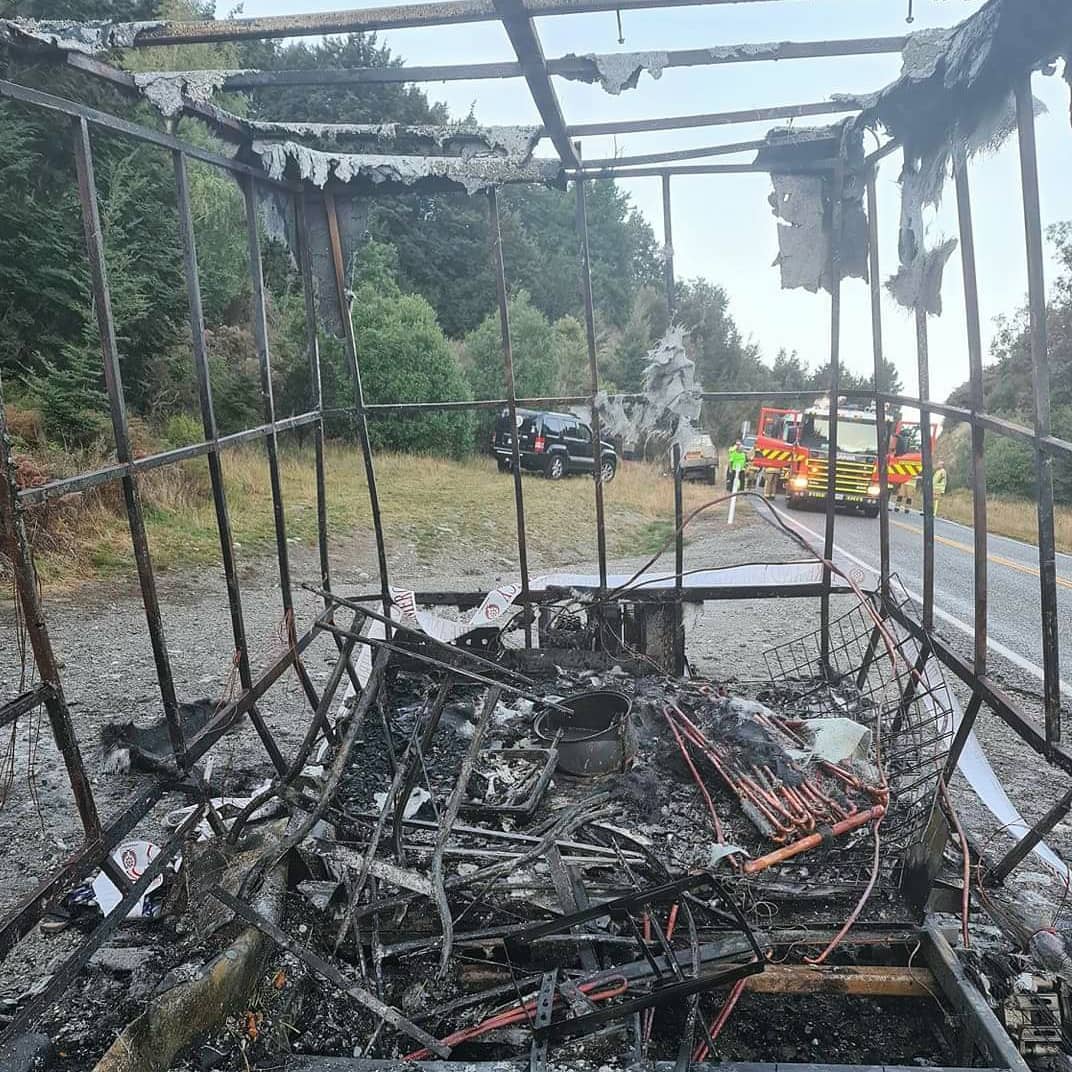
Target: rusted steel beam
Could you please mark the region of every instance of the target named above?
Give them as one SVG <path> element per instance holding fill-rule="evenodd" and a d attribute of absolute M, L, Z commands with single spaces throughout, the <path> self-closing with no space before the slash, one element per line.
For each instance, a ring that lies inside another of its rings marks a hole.
<path fill-rule="evenodd" d="M 845 96 L 835 101 L 825 101 L 714 113 L 582 124 L 567 127 L 570 138 L 586 136 L 666 130 L 756 122 L 787 118 L 799 118 L 817 115 L 841 114 L 860 110 L 863 102 L 855 97 Z"/>
<path fill-rule="evenodd" d="M 489 230 L 491 242 L 491 257 L 496 278 L 496 288 L 499 311 L 507 403 L 511 432 L 511 467 L 514 490 L 518 558 L 522 595 L 529 593 L 529 581 L 526 530 L 518 431 L 517 409 L 508 298 L 502 249 L 500 222 L 496 189 L 492 188 L 488 190 Z M 525 630 L 525 643 L 527 648 L 532 646 L 531 622 L 526 619 Z"/>
<path fill-rule="evenodd" d="M 845 176 L 843 167 L 839 164 L 832 177 L 829 271 L 830 275 L 830 343 L 829 430 L 827 461 L 827 488 L 825 501 L 824 562 L 822 568 L 822 593 L 820 607 L 820 673 L 829 672 L 830 641 L 830 598 L 832 577 L 830 563 L 833 558 L 835 542 L 836 484 L 838 449 L 838 422 L 840 383 L 841 289 L 841 268 L 840 249 L 843 226 L 843 197 Z"/>
<path fill-rule="evenodd" d="M 16 721 L 21 717 L 45 702 L 45 700 L 51 697 L 52 691 L 51 687 L 45 683 L 41 683 L 9 701 L 0 705 L 0 728 Z"/>
<path fill-rule="evenodd" d="M 317 320 L 316 294 L 312 271 L 311 248 L 304 197 L 297 194 L 293 200 L 296 223 L 296 256 L 300 267 L 305 315 L 306 348 L 310 379 L 310 409 L 318 415 L 314 425 L 314 457 L 316 486 L 318 546 L 322 588 L 331 589 L 327 524 L 327 498 L 324 450 L 323 395 Z"/>
<path fill-rule="evenodd" d="M 37 90 L 0 79 L 0 98 L 5 98 L 76 118 L 81 118 L 94 125 L 170 150 L 181 150 L 188 156 L 237 175 L 254 176 L 272 188 L 294 192 L 300 190 L 300 186 L 268 178 L 261 169 L 253 167 L 172 136 L 122 119 L 105 112 Z"/>
<path fill-rule="evenodd" d="M 55 743 L 63 758 L 68 778 L 87 840 L 99 838 L 101 826 L 96 804 L 66 701 L 40 597 L 31 546 L 17 499 L 16 473 L 5 415 L 2 387 L 0 383 L 0 547 L 9 559 L 35 666 L 42 685 L 48 687 L 48 694 L 44 699 Z"/>
<path fill-rule="evenodd" d="M 428 0 L 428 2 L 295 15 L 164 23 L 161 27 L 139 31 L 134 42 L 137 47 L 145 46 L 367 32 L 403 28 L 461 24 L 496 20 L 500 16 L 491 0 Z M 528 16 L 537 17 L 622 10 L 636 10 L 690 6 L 719 6 L 730 4 L 777 1 L 773 0 L 526 0 L 523 9 Z"/>
<path fill-rule="evenodd" d="M 584 309 L 590 385 L 590 400 L 593 447 L 593 470 L 595 499 L 598 570 L 601 589 L 605 589 L 607 584 L 606 537 L 602 469 L 602 447 L 600 414 L 596 403 L 599 387 L 598 358 L 596 344 L 589 244 L 584 178 L 575 180 L 576 211 L 575 222 L 579 246 L 581 286 Z"/>
<path fill-rule="evenodd" d="M 587 159 L 585 165 L 586 171 L 680 161 L 759 150 L 770 147 L 771 143 L 764 139 L 754 139 L 728 143 L 655 153 L 615 157 Z M 838 138 L 829 136 L 810 136 L 802 131 L 777 141 L 779 147 L 797 144 L 813 144 L 825 142 L 836 148 Z"/>
<path fill-rule="evenodd" d="M 816 966 L 793 964 L 768 964 L 763 972 L 748 978 L 744 988 L 754 993 L 775 994 L 807 994 L 830 993 L 909 998 L 933 998 L 937 985 L 930 970 L 922 967 Z"/>
<path fill-rule="evenodd" d="M 882 293 L 879 256 L 876 176 L 873 168 L 867 172 L 866 191 L 869 243 L 869 283 L 873 357 L 874 395 L 878 447 L 879 505 L 880 587 L 883 599 L 889 598 L 890 556 L 890 538 L 888 460 L 889 437 L 886 419 L 885 403 L 879 392 L 881 374 L 884 367 L 884 354 L 881 303 Z"/>
<path fill-rule="evenodd" d="M 963 147 L 958 144 L 952 149 L 965 303 L 966 326 L 972 410 L 978 413 L 983 411 L 985 404 L 983 384 L 983 353 L 972 213 L 967 159 Z M 988 623 L 988 599 L 987 516 L 984 427 L 971 421 L 974 567 L 973 576 L 974 604 L 974 667 L 977 674 L 986 674 Z"/>
<path fill-rule="evenodd" d="M 1061 712 L 1058 603 L 1056 589 L 1053 470 L 1052 460 L 1037 441 L 1050 434 L 1051 426 L 1046 297 L 1044 274 L 1044 252 L 1041 222 L 1034 108 L 1030 71 L 1016 80 L 1015 91 L 1028 273 L 1030 343 L 1034 405 L 1035 454 L 1037 481 L 1038 542 L 1044 682 L 1044 705 L 1047 741 L 1055 743 L 1061 740 Z"/>
<path fill-rule="evenodd" d="M 973 728 L 983 702 L 979 693 L 973 692 L 961 719 L 948 751 L 941 779 L 947 786 L 955 772 L 961 755 Z"/>
<path fill-rule="evenodd" d="M 925 629 L 932 630 L 934 621 L 934 577 L 935 569 L 934 546 L 934 500 L 933 477 L 934 472 L 933 451 L 931 440 L 931 409 L 929 405 L 929 346 L 927 312 L 918 305 L 915 310 L 916 341 L 919 403 L 919 416 L 921 432 L 922 490 L 922 594 L 923 598 L 922 621 Z"/>
<path fill-rule="evenodd" d="M 523 0 L 493 0 L 494 8 L 501 20 L 519 61 L 531 95 L 543 122 L 545 134 L 552 142 L 562 164 L 568 167 L 579 167 L 578 157 L 568 134 L 557 95 L 550 81 L 543 49 L 532 18 L 526 11 Z"/>
<path fill-rule="evenodd" d="M 671 200 L 671 186 L 669 174 L 664 174 L 662 180 L 662 198 L 664 241 L 663 251 L 664 265 L 664 284 L 669 320 L 673 320 L 675 305 L 676 289 L 674 271 Z"/>
<path fill-rule="evenodd" d="M 1067 816 L 1072 806 L 1072 789 L 1069 789 L 1052 808 L 1047 811 L 1032 827 L 1005 855 L 995 867 L 985 872 L 984 878 L 986 883 L 993 886 L 1000 885 L 1027 856 L 1050 832 L 1053 828 Z"/>
<path fill-rule="evenodd" d="M 264 418 L 270 429 L 264 440 L 269 472 L 273 509 L 273 524 L 276 540 L 276 551 L 285 634 L 291 647 L 297 644 L 284 501 L 279 461 L 267 312 L 267 304 L 261 256 L 256 180 L 248 176 L 241 182 L 245 204 L 249 271 L 252 290 L 252 326 L 258 357 Z M 319 703 L 319 695 L 301 660 L 296 658 L 293 668 L 314 711 Z"/>
<path fill-rule="evenodd" d="M 329 244 L 340 314 L 344 330 L 347 359 L 354 399 L 354 418 L 362 453 L 375 537 L 384 615 L 388 615 L 391 602 L 389 577 L 381 512 L 372 451 L 369 437 L 359 358 L 348 298 L 348 276 L 343 257 L 336 204 L 333 194 L 325 193 L 324 198 Z"/>
<path fill-rule="evenodd" d="M 176 199 L 187 289 L 192 343 L 203 429 L 207 441 L 213 444 L 218 438 L 218 428 L 215 414 L 198 269 L 195 235 L 185 158 L 183 152 L 175 151 L 173 156 L 176 184 Z M 239 680 L 244 691 L 251 687 L 252 678 L 234 543 L 218 447 L 207 452 L 207 460 L 228 600 Z M 283 774 L 286 765 L 275 739 L 255 706 L 250 712 L 251 721 L 277 771 Z"/>
<path fill-rule="evenodd" d="M 130 441 L 125 398 L 107 274 L 88 122 L 83 116 L 72 120 L 77 181 L 94 307 L 99 332 L 105 384 L 108 396 L 117 458 L 120 464 L 128 465 L 133 457 Z M 121 477 L 126 511 L 146 620 L 171 745 L 180 768 L 186 767 L 185 743 L 151 557 L 137 482 L 129 471 Z"/>
<path fill-rule="evenodd" d="M 221 450 L 230 449 L 266 436 L 274 427 L 262 425 L 225 436 L 213 442 L 202 442 L 134 459 L 126 464 L 115 464 L 77 476 L 55 480 L 42 485 L 19 489 L 18 499 L 21 504 L 30 505 L 63 495 L 83 492 L 102 485 L 120 480 L 126 475 L 145 471 L 205 455 L 216 449 Z M 318 413 L 307 413 L 277 421 L 274 426 L 277 433 L 296 429 L 319 420 Z"/>
<path fill-rule="evenodd" d="M 1001 685 L 988 676 L 975 674 L 972 663 L 963 658 L 944 643 L 937 634 L 927 633 L 919 622 L 908 615 L 893 602 L 888 602 L 885 607 L 887 614 L 910 632 L 918 639 L 930 644 L 933 652 L 944 666 L 981 697 L 982 701 L 1030 747 L 1065 772 L 1072 774 L 1072 750 L 1060 743 L 1048 743 L 1044 730 L 1004 690 Z"/>
<path fill-rule="evenodd" d="M 701 175 L 736 174 L 770 174 L 770 166 L 751 163 L 680 165 L 665 167 L 631 168 L 606 168 L 572 173 L 572 177 L 581 174 L 590 179 L 606 179 Z M 781 168 L 783 172 L 797 174 L 829 173 L 836 165 L 836 159 L 812 161 L 805 165 Z"/>
<path fill-rule="evenodd" d="M 515 62 L 483 63 L 402 67 L 311 69 L 269 71 L 236 71 L 226 76 L 221 85 L 223 91 L 284 86 L 408 83 L 516 78 L 524 75 L 523 64 Z M 660 69 L 811 58 L 869 55 L 901 52 L 907 39 L 903 36 L 795 42 L 789 41 L 718 46 L 683 50 L 670 50 L 660 54 Z M 602 61 L 619 61 L 620 54 L 602 55 L 568 55 L 546 59 L 547 72 L 552 76 L 597 81 Z M 123 76 L 134 86 L 131 76 L 99 63 L 106 71 L 103 77 Z M 70 54 L 80 61 L 87 58 L 78 54 Z"/>

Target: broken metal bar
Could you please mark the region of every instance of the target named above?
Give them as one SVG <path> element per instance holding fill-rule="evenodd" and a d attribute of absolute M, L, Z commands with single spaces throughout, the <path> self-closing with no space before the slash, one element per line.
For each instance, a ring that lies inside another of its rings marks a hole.
<path fill-rule="evenodd" d="M 130 912 L 182 847 L 186 837 L 200 822 L 204 809 L 202 804 L 182 823 L 149 862 L 137 880 L 128 887 L 119 902 L 94 929 L 87 939 L 55 970 L 48 985 L 22 1008 L 0 1037 L 0 1044 L 9 1041 L 25 1031 L 65 992 L 89 961 L 91 956 L 122 924 Z"/>
<path fill-rule="evenodd" d="M 99 335 L 117 459 L 122 464 L 129 464 L 133 456 L 130 440 L 119 353 L 113 317 L 88 122 L 83 116 L 72 120 L 77 181 L 94 307 Z M 146 621 L 171 746 L 180 769 L 186 769 L 186 746 L 171 667 L 138 486 L 134 476 L 128 473 L 122 477 L 123 495 Z"/>
<path fill-rule="evenodd" d="M 1000 885 L 1008 876 L 1069 812 L 1072 807 L 1072 789 L 1069 789 L 1054 806 L 1041 817 L 1032 827 L 1005 855 L 996 866 L 985 873 L 984 878 L 988 885 Z"/>
<path fill-rule="evenodd" d="M 979 693 L 973 692 L 970 698 L 949 748 L 941 777 L 941 781 L 948 785 L 955 771 L 962 753 L 982 705 L 982 698 Z"/>
<path fill-rule="evenodd" d="M 138 30 L 134 40 L 135 47 L 317 35 L 358 33 L 410 27 L 424 27 L 495 21 L 500 15 L 491 0 L 431 0 L 421 4 L 407 4 L 305 14 L 192 21 L 166 21 L 160 25 Z M 637 10 L 684 6 L 702 6 L 773 1 L 769 0 L 525 0 L 522 9 L 527 16 L 537 17 L 623 10 Z"/>
<path fill-rule="evenodd" d="M 167 134 L 122 119 L 102 111 L 0 78 L 0 98 L 6 98 L 76 118 L 81 118 L 94 125 L 171 150 L 179 150 L 191 157 L 237 175 L 251 176 L 276 189 L 297 192 L 301 189 L 298 185 L 271 179 L 260 169 L 210 151 Z"/>
<path fill-rule="evenodd" d="M 440 980 L 446 976 L 452 949 L 454 933 L 453 922 L 444 886 L 443 855 L 461 804 L 466 794 L 469 781 L 493 713 L 499 702 L 501 687 L 493 686 L 488 692 L 446 806 L 440 816 L 440 823 L 430 866 L 431 877 L 434 893 L 433 900 L 440 914 L 443 930 L 443 941 L 440 958 L 439 975 Z"/>
<path fill-rule="evenodd" d="M 983 411 L 985 404 L 983 377 L 983 352 L 969 175 L 966 153 L 958 141 L 953 148 L 953 170 L 956 192 L 965 307 L 971 405 L 975 412 Z M 972 419 L 971 424 L 971 467 L 973 519 L 974 670 L 979 675 L 986 674 L 988 623 L 988 596 L 987 515 L 984 428 Z"/>
<path fill-rule="evenodd" d="M 18 696 L 0 706 L 0 728 L 12 723 L 50 698 L 53 692 L 51 685 L 42 682 L 33 688 L 23 692 Z"/>
<path fill-rule="evenodd" d="M 553 1017 L 558 973 L 558 968 L 554 967 L 543 975 L 535 1006 L 535 1016 L 532 1020 L 533 1029 L 544 1029 L 550 1025 Z M 534 1031 L 530 1049 L 530 1072 L 545 1072 L 547 1059 L 548 1041 L 546 1037 L 537 1036 Z"/>
<path fill-rule="evenodd" d="M 497 193 L 493 186 L 488 190 L 489 228 L 491 243 L 491 257 L 495 273 L 497 299 L 499 308 L 505 383 L 511 434 L 511 466 L 514 488 L 518 557 L 522 596 L 529 593 L 529 581 L 526 531 L 518 430 L 517 409 L 508 298 L 503 257 Z M 525 647 L 532 648 L 531 615 L 525 615 Z"/>
<path fill-rule="evenodd" d="M 529 686 L 537 685 L 535 680 L 515 670 L 509 669 L 466 648 L 461 648 L 432 636 L 420 629 L 412 627 L 367 608 L 362 602 L 347 598 L 326 590 L 303 584 L 304 588 L 328 599 L 333 603 L 358 611 L 375 621 L 391 626 L 394 631 L 412 636 L 453 654 L 464 656 L 477 664 L 504 674 Z"/>
<path fill-rule="evenodd" d="M 873 167 L 868 170 L 866 180 L 866 198 L 869 242 L 868 253 L 870 301 L 872 335 L 874 395 L 878 448 L 880 576 L 880 591 L 884 599 L 889 597 L 890 561 L 889 475 L 889 436 L 887 427 L 885 402 L 878 393 L 885 364 L 882 327 L 882 285 L 880 276 L 876 174 Z"/>
<path fill-rule="evenodd" d="M 845 94 L 836 100 L 713 113 L 572 125 L 566 129 L 571 138 L 600 135 L 644 132 L 756 122 L 778 119 L 825 115 L 859 111 L 864 104 L 861 99 Z"/>
<path fill-rule="evenodd" d="M 560 906 L 565 915 L 572 915 L 582 907 L 576 901 L 573 884 L 566 870 L 561 853 L 557 845 L 552 845 L 548 850 L 545 857 Z M 590 972 L 599 970 L 600 966 L 591 942 L 578 939 L 578 953 L 583 969 Z M 579 935 L 583 932 L 574 927 L 572 932 Z"/>
<path fill-rule="evenodd" d="M 576 202 L 575 226 L 579 245 L 581 286 L 584 308 L 590 391 L 589 405 L 591 414 L 598 567 L 600 590 L 605 590 L 607 586 L 606 538 L 602 465 L 602 449 L 601 422 L 597 399 L 599 388 L 599 376 L 594 317 L 590 254 L 584 177 L 574 179 Z M 580 156 L 580 147 L 578 142 L 575 146 L 577 160 Z"/>
<path fill-rule="evenodd" d="M 331 193 L 325 193 L 324 198 L 329 244 L 340 317 L 343 323 L 347 358 L 354 398 L 356 426 L 362 453 L 368 494 L 376 543 L 383 614 L 388 614 L 391 600 L 389 577 L 381 513 L 372 450 L 369 437 L 357 344 L 348 297 L 349 281 L 344 261 L 335 198 Z M 389 625 L 386 636 L 391 636 Z"/>
<path fill-rule="evenodd" d="M 439 1056 L 445 1058 L 449 1056 L 450 1050 L 391 1006 L 387 1005 L 370 992 L 344 976 L 339 969 L 290 937 L 287 933 L 255 910 L 247 903 L 217 885 L 211 891 L 212 895 L 245 922 L 263 933 L 282 949 L 296 957 L 317 974 L 379 1018 Z"/>
<path fill-rule="evenodd" d="M 1043 452 L 1037 441 L 1051 432 L 1050 389 L 1047 331 L 1047 299 L 1044 276 L 1044 250 L 1041 223 L 1034 103 L 1031 87 L 1031 75 L 1029 71 L 1015 81 L 1015 92 L 1028 274 L 1029 328 L 1034 408 L 1035 457 L 1037 484 L 1038 545 L 1044 688 L 1043 700 L 1047 741 L 1052 744 L 1061 741 L 1061 706 L 1059 644 L 1059 616 L 1056 583 L 1053 470 L 1052 459 Z"/>
<path fill-rule="evenodd" d="M 194 225 L 190 202 L 185 154 L 174 150 L 173 157 L 176 185 L 176 199 L 187 289 L 192 345 L 204 434 L 207 442 L 215 443 L 219 436 L 214 407 L 199 278 Z M 206 453 L 228 600 L 239 680 L 244 691 L 253 684 L 233 537 L 218 447 Z M 286 763 L 270 730 L 257 709 L 250 709 L 250 719 L 278 774 L 286 771 Z"/>

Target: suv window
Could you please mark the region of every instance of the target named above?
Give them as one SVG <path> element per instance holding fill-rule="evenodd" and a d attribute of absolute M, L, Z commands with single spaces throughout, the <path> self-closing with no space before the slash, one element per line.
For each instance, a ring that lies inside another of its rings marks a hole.
<path fill-rule="evenodd" d="M 536 433 L 536 419 L 532 416 L 523 416 L 518 414 L 518 432 L 519 436 L 530 436 Z"/>
<path fill-rule="evenodd" d="M 559 418 L 546 415 L 542 418 L 543 435 L 558 435 L 563 433 L 563 421 Z"/>

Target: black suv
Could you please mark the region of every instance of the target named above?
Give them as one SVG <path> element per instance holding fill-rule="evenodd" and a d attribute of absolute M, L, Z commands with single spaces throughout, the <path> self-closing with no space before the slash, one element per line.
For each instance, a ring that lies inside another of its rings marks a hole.
<path fill-rule="evenodd" d="M 573 414 L 517 409 L 519 459 L 522 469 L 542 471 L 548 479 L 557 480 L 572 472 L 592 472 L 594 462 L 593 439 L 590 428 Z M 497 419 L 492 445 L 500 472 L 509 472 L 512 462 L 512 443 L 509 411 L 504 409 Z M 601 475 L 604 483 L 613 479 L 618 465 L 618 456 L 612 444 L 604 440 L 600 454 Z"/>

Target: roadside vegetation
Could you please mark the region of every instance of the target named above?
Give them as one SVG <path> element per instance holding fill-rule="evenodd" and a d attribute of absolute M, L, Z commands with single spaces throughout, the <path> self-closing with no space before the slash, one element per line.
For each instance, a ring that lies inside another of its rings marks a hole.
<path fill-rule="evenodd" d="M 987 527 L 989 532 L 1037 545 L 1037 507 L 1035 501 L 1019 497 L 987 495 Z M 970 489 L 960 488 L 946 494 L 939 505 L 939 516 L 955 521 L 970 527 L 973 525 L 973 503 Z M 1056 506 L 1055 511 L 1055 536 L 1057 550 L 1072 554 L 1072 507 Z"/>
<path fill-rule="evenodd" d="M 458 459 L 385 451 L 376 455 L 376 471 L 389 556 L 412 548 L 420 565 L 472 563 L 481 571 L 517 572 L 516 530 L 512 478 L 497 471 L 494 461 L 484 454 Z M 100 579 L 133 577 L 133 553 L 118 484 L 30 508 L 28 520 L 42 582 L 55 589 Z M 162 571 L 216 564 L 221 557 L 206 460 L 198 458 L 173 467 L 153 469 L 139 477 L 153 564 Z M 594 562 L 596 541 L 592 480 L 579 476 L 555 483 L 527 473 L 523 481 L 530 562 L 532 570 Z M 673 530 L 673 485 L 653 464 L 626 462 L 605 490 L 608 554 L 618 556 L 653 552 Z M 224 453 L 223 466 L 229 508 L 240 561 L 248 562 L 271 553 L 275 539 L 268 469 L 264 449 L 254 443 Z M 329 442 L 325 454 L 327 505 L 332 541 L 358 541 L 363 549 L 373 549 L 371 518 L 360 450 L 352 443 Z M 312 445 L 281 445 L 280 456 L 288 539 L 313 548 L 316 543 L 316 496 Z M 685 509 L 717 496 L 719 488 L 685 484 Z"/>

